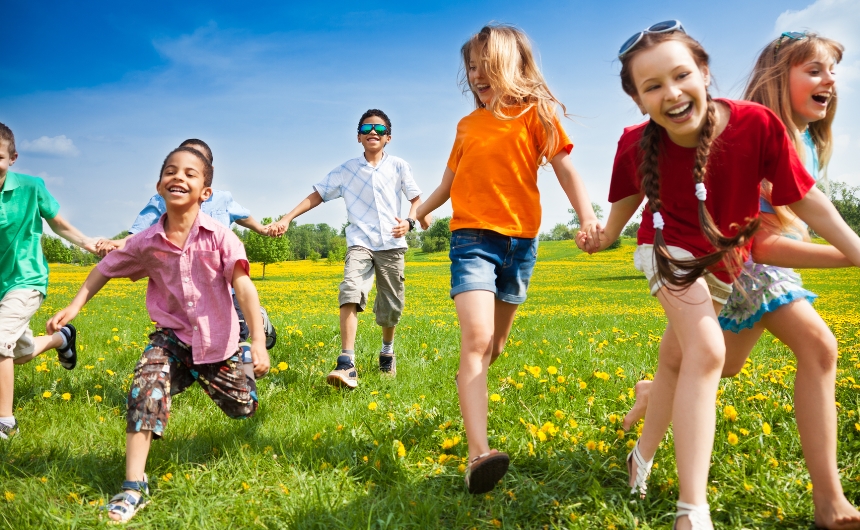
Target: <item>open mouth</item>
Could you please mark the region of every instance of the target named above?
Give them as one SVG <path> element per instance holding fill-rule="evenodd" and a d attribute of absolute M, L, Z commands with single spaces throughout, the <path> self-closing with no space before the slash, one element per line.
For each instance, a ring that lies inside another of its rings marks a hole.
<path fill-rule="evenodd" d="M 167 190 L 171 193 L 187 194 L 188 192 L 187 190 L 177 187 L 171 187 Z"/>
<path fill-rule="evenodd" d="M 826 104 L 830 98 L 830 94 L 828 93 L 823 93 L 819 94 L 816 94 L 812 95 L 812 99 L 818 103 L 821 104 Z"/>
<path fill-rule="evenodd" d="M 665 112 L 668 117 L 673 120 L 682 120 L 688 117 L 692 113 L 693 109 L 693 102 L 687 102 L 671 109 Z"/>
<path fill-rule="evenodd" d="M 483 93 L 489 90 L 490 89 L 490 85 L 486 84 L 477 84 L 473 86 L 478 93 Z"/>

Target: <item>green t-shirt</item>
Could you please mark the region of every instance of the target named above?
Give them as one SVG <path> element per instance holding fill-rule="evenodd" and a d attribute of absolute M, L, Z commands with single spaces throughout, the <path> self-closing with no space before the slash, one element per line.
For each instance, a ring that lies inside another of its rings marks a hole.
<path fill-rule="evenodd" d="M 6 180 L 0 192 L 0 299 L 11 289 L 34 289 L 46 296 L 48 281 L 48 266 L 41 247 L 41 238 L 43 231 L 42 218 L 51 219 L 57 215 L 60 206 L 47 190 L 42 179 L 12 172 L 7 172 Z"/>

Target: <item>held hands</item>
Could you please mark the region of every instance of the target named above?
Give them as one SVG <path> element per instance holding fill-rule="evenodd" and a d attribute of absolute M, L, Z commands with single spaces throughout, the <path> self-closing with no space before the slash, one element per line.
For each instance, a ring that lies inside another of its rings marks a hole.
<path fill-rule="evenodd" d="M 609 242 L 605 240 L 603 227 L 596 220 L 591 222 L 585 223 L 575 237 L 576 245 L 582 250 L 590 254 L 602 250 L 608 246 Z"/>
<path fill-rule="evenodd" d="M 278 237 L 286 233 L 288 229 L 291 221 L 287 218 L 282 218 L 281 220 L 274 222 L 264 226 L 264 233 L 270 237 Z"/>
<path fill-rule="evenodd" d="M 82 248 L 87 251 L 93 254 L 98 255 L 98 250 L 97 246 L 99 242 L 103 240 L 103 238 L 92 237 L 90 238 L 84 238 Z"/>
<path fill-rule="evenodd" d="M 257 379 L 264 377 L 270 371 L 270 360 L 269 355 L 265 347 L 265 341 L 253 341 L 251 345 L 251 354 L 254 373 Z"/>
<path fill-rule="evenodd" d="M 419 205 L 416 211 L 416 219 L 419 223 L 422 229 L 423 230 L 427 230 L 432 222 L 431 212 L 424 213 L 425 208 L 424 209 L 425 204 L 423 203 Z"/>
<path fill-rule="evenodd" d="M 125 246 L 125 240 L 110 240 L 103 238 L 99 238 L 94 245 L 94 250 L 85 247 L 87 250 L 103 258 L 108 254 L 114 250 L 120 249 Z"/>
<path fill-rule="evenodd" d="M 75 318 L 80 309 L 69 305 L 57 313 L 46 322 L 46 331 L 49 336 L 57 332 L 69 322 Z"/>

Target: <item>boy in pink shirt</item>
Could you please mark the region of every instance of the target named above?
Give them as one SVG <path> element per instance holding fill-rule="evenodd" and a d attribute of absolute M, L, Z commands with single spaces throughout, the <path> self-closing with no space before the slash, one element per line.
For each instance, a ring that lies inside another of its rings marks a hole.
<path fill-rule="evenodd" d="M 127 277 L 134 281 L 148 276 L 146 306 L 156 328 L 136 367 L 128 398 L 126 480 L 123 484 L 123 492 L 113 497 L 107 507 L 109 516 L 113 521 L 126 522 L 144 505 L 148 489 L 145 465 L 152 439 L 161 437 L 168 421 L 172 395 L 181 392 L 197 381 L 208 396 L 230 417 L 239 419 L 251 417 L 258 407 L 255 379 L 243 371 L 242 354 L 238 348 L 239 322 L 232 305 L 231 285 L 244 314 L 256 316 L 247 321 L 252 336 L 251 351 L 254 375 L 260 377 L 268 371 L 269 365 L 257 292 L 248 274 L 248 263 L 242 243 L 235 235 L 200 210 L 200 205 L 211 195 L 212 165 L 195 149 L 180 147 L 169 154 L 164 163 L 156 189 L 165 200 L 167 211 L 158 223 L 129 239 L 124 248 L 113 251 L 92 271 L 69 306 L 57 313 L 47 324 L 49 332 L 60 328 L 75 317 L 83 306 L 112 278 Z"/>

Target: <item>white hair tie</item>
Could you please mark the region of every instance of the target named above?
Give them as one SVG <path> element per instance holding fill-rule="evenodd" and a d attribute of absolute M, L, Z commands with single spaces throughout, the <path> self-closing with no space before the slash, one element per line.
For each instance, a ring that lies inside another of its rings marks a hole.
<path fill-rule="evenodd" d="M 664 221 L 660 212 L 656 212 L 654 213 L 653 214 L 653 225 L 655 229 L 663 230 L 664 226 Z"/>
<path fill-rule="evenodd" d="M 696 188 L 696 195 L 699 201 L 705 201 L 707 196 L 707 191 L 704 183 L 696 183 L 695 190 Z"/>

